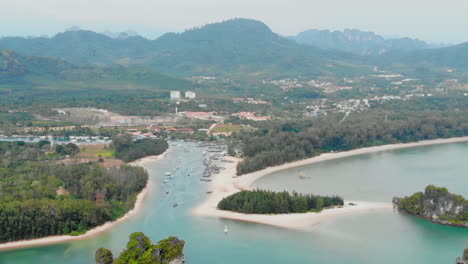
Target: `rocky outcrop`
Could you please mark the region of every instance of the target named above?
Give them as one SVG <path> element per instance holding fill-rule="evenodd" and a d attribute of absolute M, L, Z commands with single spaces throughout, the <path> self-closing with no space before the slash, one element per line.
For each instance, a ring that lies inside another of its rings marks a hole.
<path fill-rule="evenodd" d="M 96 253 L 96 264 L 126 264 L 130 263 L 153 264 L 180 264 L 186 262 L 182 251 L 186 242 L 175 237 L 170 237 L 160 241 L 156 245 L 152 245 L 150 239 L 139 231 L 138 233 L 134 233 L 130 236 L 130 240 L 127 244 L 127 247 L 116 260 L 112 260 L 112 254 L 109 250 L 101 248 Z"/>
<path fill-rule="evenodd" d="M 95 258 L 97 264 L 112 264 L 113 262 L 113 256 L 111 251 L 107 249 L 103 248 L 101 248 L 96 251 Z"/>
<path fill-rule="evenodd" d="M 402 198 L 396 197 L 393 198 L 393 204 L 400 212 L 423 217 L 440 224 L 468 227 L 468 201 L 462 196 L 449 193 L 446 188 L 441 188 L 431 185 L 425 188 L 424 193 L 420 192 L 416 193 L 411 196 Z"/>
<path fill-rule="evenodd" d="M 465 248 L 463 256 L 459 258 L 457 258 L 456 263 L 457 264 L 468 264 L 468 248 Z"/>

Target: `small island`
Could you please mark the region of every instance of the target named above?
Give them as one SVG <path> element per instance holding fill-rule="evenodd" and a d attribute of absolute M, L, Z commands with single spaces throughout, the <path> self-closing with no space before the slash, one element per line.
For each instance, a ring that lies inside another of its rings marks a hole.
<path fill-rule="evenodd" d="M 117 259 L 114 259 L 111 251 L 102 247 L 96 251 L 95 256 L 96 264 L 122 264 L 129 263 L 152 264 L 182 264 L 185 260 L 183 252 L 185 241 L 181 240 L 176 237 L 170 237 L 160 241 L 153 246 L 151 241 L 147 236 L 140 232 L 137 232 L 130 235 L 130 239 L 125 250 L 121 253 Z"/>
<path fill-rule="evenodd" d="M 425 192 L 419 192 L 407 197 L 402 198 L 396 197 L 393 198 L 393 203 L 400 213 L 401 212 L 425 218 L 437 223 L 445 225 L 450 225 L 464 227 L 468 227 L 468 201 L 463 196 L 449 193 L 449 191 L 445 188 L 437 187 L 432 185 L 426 187 Z"/>
<path fill-rule="evenodd" d="M 307 194 L 301 194 L 296 192 L 290 193 L 285 191 L 281 192 L 277 192 L 262 190 L 244 190 L 227 197 L 226 197 L 219 202 L 218 209 L 248 214 L 284 214 L 295 213 L 318 212 L 325 208 L 335 206 L 343 206 L 344 204 L 343 199 L 338 196 L 319 196 Z"/>

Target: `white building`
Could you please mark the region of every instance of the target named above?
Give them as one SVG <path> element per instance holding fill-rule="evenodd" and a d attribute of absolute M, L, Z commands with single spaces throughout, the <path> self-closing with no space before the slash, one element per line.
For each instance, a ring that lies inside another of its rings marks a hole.
<path fill-rule="evenodd" d="M 190 99 L 195 99 L 196 97 L 196 93 L 191 91 L 187 91 L 186 93 L 185 91 L 185 98 Z"/>
<path fill-rule="evenodd" d="M 179 100 L 181 97 L 180 91 L 171 91 L 170 94 L 170 99 L 173 100 Z"/>

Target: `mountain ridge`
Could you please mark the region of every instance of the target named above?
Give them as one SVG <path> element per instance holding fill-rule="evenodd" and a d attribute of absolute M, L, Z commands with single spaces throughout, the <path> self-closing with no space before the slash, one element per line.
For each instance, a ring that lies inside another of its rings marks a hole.
<path fill-rule="evenodd" d="M 298 43 L 317 47 L 322 49 L 333 50 L 333 49 L 363 55 L 376 55 L 396 50 L 401 51 L 410 51 L 428 48 L 430 45 L 423 41 L 406 37 L 402 38 L 397 38 L 387 39 L 373 32 L 363 31 L 356 29 L 346 29 L 342 31 L 336 31 L 311 29 L 300 33 L 297 36 L 293 37 Z"/>
<path fill-rule="evenodd" d="M 367 55 L 351 50 L 336 48 L 330 44 L 326 49 L 298 43 L 296 39 L 286 38 L 274 32 L 263 22 L 250 19 L 232 19 L 189 29 L 180 33 L 167 33 L 155 40 L 151 40 L 138 36 L 127 36 L 123 38 L 114 38 L 91 31 L 77 30 L 60 33 L 52 38 L 27 38 L 9 37 L 0 39 L 0 46 L 30 56 L 41 56 L 56 57 L 79 66 L 103 66 L 116 65 L 149 67 L 163 73 L 183 77 L 202 75 L 209 76 L 222 76 L 238 78 L 267 78 L 281 76 L 324 76 L 343 77 L 369 74 L 376 65 L 397 71 L 413 68 L 413 65 L 433 67 L 457 67 L 468 68 L 467 58 L 468 53 L 463 44 L 454 47 L 426 49 L 427 43 L 406 38 L 387 40 L 375 33 L 349 30 L 350 37 L 338 37 L 344 41 L 353 40 L 359 50 L 361 43 L 371 40 L 375 43 L 367 47 Z M 401 47 L 391 49 L 387 47 Z M 378 53 L 385 50 L 382 55 Z"/>
<path fill-rule="evenodd" d="M 0 45 L 26 55 L 35 56 L 48 56 L 60 58 L 79 65 L 96 65 L 100 66 L 112 64 L 133 65 L 146 65 L 169 74 L 192 75 L 219 75 L 227 72 L 232 73 L 260 75 L 281 72 L 297 74 L 322 75 L 330 72 L 339 73 L 353 70 L 358 67 L 342 61 L 319 49 L 298 44 L 273 32 L 267 25 L 259 21 L 247 19 L 233 19 L 187 30 L 181 33 L 167 33 L 153 41 L 140 37 L 131 37 L 123 39 L 113 39 L 102 34 L 83 30 L 66 32 L 58 34 L 52 38 L 4 38 L 0 39 Z"/>

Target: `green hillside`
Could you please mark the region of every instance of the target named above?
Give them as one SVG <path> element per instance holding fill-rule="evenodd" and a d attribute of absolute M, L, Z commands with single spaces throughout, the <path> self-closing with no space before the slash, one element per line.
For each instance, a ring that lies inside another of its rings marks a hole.
<path fill-rule="evenodd" d="M 64 91 L 77 89 L 94 88 L 117 90 L 168 90 L 173 89 L 186 90 L 191 88 L 191 82 L 171 77 L 149 68 L 133 66 L 129 67 L 125 67 L 120 65 L 113 65 L 104 67 L 86 66 L 77 66 L 61 60 L 47 57 L 23 56 L 11 51 L 0 50 L 0 85 L 19 86 L 26 86 L 32 89 L 55 89 L 54 87 L 58 86 L 60 90 Z"/>
<path fill-rule="evenodd" d="M 264 75 L 269 76 L 281 74 L 286 75 L 346 75 L 369 70 L 369 67 L 363 66 L 347 54 L 333 53 L 297 43 L 272 32 L 264 23 L 258 21 L 246 19 L 235 19 L 212 24 L 178 33 L 168 33 L 155 40 L 150 40 L 139 37 L 131 37 L 123 39 L 115 39 L 90 31 L 72 31 L 61 33 L 51 38 L 4 38 L 0 40 L 0 45 L 27 55 L 57 57 L 78 65 L 108 65 L 112 64 L 131 65 L 144 65 L 168 73 L 186 76 L 202 74 L 207 75 L 234 75 L 238 74 L 255 76 Z"/>
<path fill-rule="evenodd" d="M 314 46 L 326 50 L 338 50 L 363 55 L 374 55 L 383 54 L 392 51 L 410 51 L 428 48 L 428 44 L 422 41 L 416 39 L 406 38 L 386 39 L 383 37 L 372 32 L 366 32 L 355 29 L 346 29 L 342 31 L 319 30 L 313 29 L 299 33 L 297 36 L 293 37 L 298 43 Z"/>
<path fill-rule="evenodd" d="M 395 52 L 387 54 L 378 59 L 380 63 L 385 65 L 394 64 L 401 64 L 423 67 L 446 67 L 461 68 L 465 69 L 468 68 L 468 43 L 464 43 L 459 45 L 449 47 L 432 49 L 427 49 L 410 52 Z"/>

